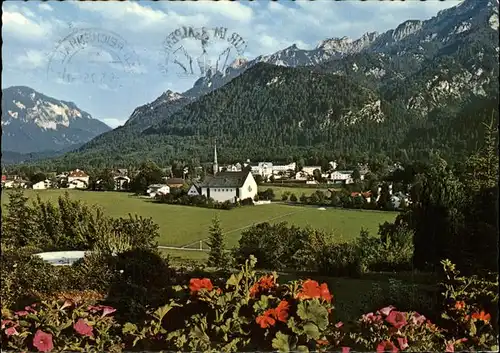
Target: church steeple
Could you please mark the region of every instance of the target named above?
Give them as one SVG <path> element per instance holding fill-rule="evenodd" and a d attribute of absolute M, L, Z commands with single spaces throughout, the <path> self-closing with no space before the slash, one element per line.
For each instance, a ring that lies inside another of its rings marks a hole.
<path fill-rule="evenodd" d="M 218 170 L 217 153 L 216 141 L 215 139 L 214 152 L 214 158 L 213 171 L 214 175 L 217 174 Z"/>

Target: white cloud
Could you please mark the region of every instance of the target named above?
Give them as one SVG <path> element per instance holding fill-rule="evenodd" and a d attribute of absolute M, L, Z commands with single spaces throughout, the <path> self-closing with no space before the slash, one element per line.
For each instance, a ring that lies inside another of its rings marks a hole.
<path fill-rule="evenodd" d="M 38 7 L 40 10 L 45 11 L 52 12 L 53 10 L 53 8 L 48 4 L 44 2 L 44 3 L 39 4 Z"/>
<path fill-rule="evenodd" d="M 2 32 L 8 33 L 19 39 L 38 39 L 46 37 L 50 35 L 52 31 L 52 28 L 50 24 L 46 22 L 37 22 L 28 18 L 24 15 L 19 12 L 4 11 L 2 14 L 2 20 L 3 24 L 2 28 Z"/>
<path fill-rule="evenodd" d="M 203 1 L 182 2 L 182 6 L 184 10 L 193 11 L 204 14 L 219 16 L 232 20 L 246 23 L 251 21 L 253 18 L 253 9 L 239 2 L 233 1 L 211 1 Z M 164 2 L 163 4 L 167 11 L 181 6 L 173 2 Z"/>
<path fill-rule="evenodd" d="M 114 118 L 104 118 L 100 120 L 109 126 L 114 129 L 115 128 L 119 126 L 124 124 L 127 121 Z"/>
<path fill-rule="evenodd" d="M 16 63 L 18 67 L 25 69 L 23 70 L 37 69 L 45 66 L 47 62 L 47 55 L 43 52 L 38 50 L 30 49 L 23 54 L 17 57 L 17 61 Z"/>

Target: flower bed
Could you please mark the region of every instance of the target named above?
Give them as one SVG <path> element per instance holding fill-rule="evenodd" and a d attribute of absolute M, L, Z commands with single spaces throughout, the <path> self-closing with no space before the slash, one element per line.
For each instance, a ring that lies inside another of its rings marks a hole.
<path fill-rule="evenodd" d="M 490 321 L 492 316 L 471 302 L 455 301 L 443 316 L 454 324 L 451 330 L 439 327 L 417 312 L 401 312 L 391 306 L 363 315 L 355 322 L 345 324 L 335 320 L 334 298 L 328 286 L 309 279 L 278 286 L 275 273 L 258 278 L 253 270 L 254 258 L 245 264 L 241 272 L 231 275 L 224 286 L 216 287 L 209 278 L 192 278 L 187 285 L 173 287 L 175 294 L 166 305 L 150 312 L 151 318 L 143 322 L 117 324 L 114 308 L 100 304 L 98 298 L 76 294 L 30 305 L 20 311 L 2 310 L 1 342 L 3 350 L 52 352 L 73 351 L 119 352 L 123 350 L 223 351 L 227 352 L 244 351 L 340 351 L 344 352 L 355 351 L 413 351 L 498 350 L 497 341 Z"/>

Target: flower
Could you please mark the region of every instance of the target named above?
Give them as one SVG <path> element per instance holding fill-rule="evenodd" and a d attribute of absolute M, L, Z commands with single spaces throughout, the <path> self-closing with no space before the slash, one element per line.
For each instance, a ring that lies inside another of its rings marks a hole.
<path fill-rule="evenodd" d="M 25 309 L 25 311 L 33 313 L 36 313 L 36 309 L 35 311 L 32 306 L 26 306 Z"/>
<path fill-rule="evenodd" d="M 272 316 L 274 316 L 274 309 L 269 309 L 262 315 L 257 317 L 256 320 L 257 324 L 259 324 L 261 328 L 266 328 L 274 325 L 276 321 L 275 320 Z"/>
<path fill-rule="evenodd" d="M 415 312 L 411 317 L 412 323 L 415 325 L 420 325 L 424 323 L 426 319 L 426 317 L 420 314 Z"/>
<path fill-rule="evenodd" d="M 316 340 L 316 343 L 321 346 L 322 345 L 328 345 L 329 343 L 329 341 L 327 340 Z"/>
<path fill-rule="evenodd" d="M 378 352 L 376 353 L 388 352 L 390 352 L 394 353 L 398 352 L 398 348 L 390 341 L 386 340 L 387 341 L 382 341 L 377 347 L 376 351 Z"/>
<path fill-rule="evenodd" d="M 465 302 L 463 301 L 458 301 L 454 304 L 456 305 L 454 306 L 456 310 L 460 310 L 464 309 L 465 305 Z"/>
<path fill-rule="evenodd" d="M 115 308 L 108 306 L 102 306 L 102 308 L 103 312 L 101 317 L 103 317 L 110 314 L 115 312 L 116 310 Z"/>
<path fill-rule="evenodd" d="M 397 339 L 398 343 L 401 350 L 405 350 L 409 346 L 406 337 L 400 337 L 398 338 Z"/>
<path fill-rule="evenodd" d="M 362 321 L 366 323 L 375 323 L 380 322 L 382 321 L 382 317 L 380 315 L 376 315 L 371 312 L 370 313 L 362 315 L 361 320 Z"/>
<path fill-rule="evenodd" d="M 483 310 L 479 313 L 473 313 L 471 316 L 473 320 L 479 320 L 485 322 L 483 323 L 487 323 L 489 322 L 491 318 L 490 314 L 486 313 Z"/>
<path fill-rule="evenodd" d="M 14 324 L 14 327 L 18 326 L 17 325 L 14 321 L 7 319 L 3 320 L 1 320 L 1 329 L 4 329 L 7 325 L 12 324 Z"/>
<path fill-rule="evenodd" d="M 344 353 L 349 353 L 351 348 L 349 347 L 342 347 L 342 348 L 341 352 Z"/>
<path fill-rule="evenodd" d="M 388 316 L 392 310 L 397 309 L 394 306 L 390 305 L 386 307 L 379 310 L 383 315 Z"/>
<path fill-rule="evenodd" d="M 93 327 L 87 324 L 85 320 L 80 318 L 73 326 L 76 332 L 83 336 L 86 336 L 93 337 Z"/>
<path fill-rule="evenodd" d="M 340 321 L 334 325 L 336 326 L 334 327 L 338 328 L 342 327 L 344 325 L 342 321 Z"/>
<path fill-rule="evenodd" d="M 5 330 L 5 334 L 8 336 L 17 335 L 18 333 L 15 327 L 10 327 Z"/>
<path fill-rule="evenodd" d="M 275 319 L 282 322 L 286 322 L 288 317 L 288 313 L 287 310 L 289 309 L 289 305 L 287 301 L 286 300 L 282 300 L 272 314 L 274 315 Z"/>
<path fill-rule="evenodd" d="M 201 279 L 195 278 L 194 278 L 190 280 L 190 282 L 189 287 L 192 294 L 194 294 L 203 289 L 210 291 L 213 289 L 213 286 L 210 279 L 206 278 Z"/>
<path fill-rule="evenodd" d="M 393 310 L 389 314 L 386 319 L 387 322 L 391 324 L 396 328 L 399 329 L 406 325 L 407 323 L 406 317 L 405 313 Z"/>
<path fill-rule="evenodd" d="M 37 330 L 33 339 L 33 346 L 37 348 L 39 351 L 44 352 L 49 352 L 54 348 L 52 339 L 52 335 L 48 333 L 46 333 L 40 330 Z"/>
<path fill-rule="evenodd" d="M 320 288 L 319 283 L 313 280 L 308 279 L 302 283 L 302 287 L 297 296 L 298 299 L 311 299 L 318 298 L 321 296 L 321 292 Z"/>
<path fill-rule="evenodd" d="M 60 310 L 62 310 L 66 308 L 66 307 L 70 307 L 72 304 L 73 303 L 69 300 L 65 300 L 64 304 L 61 306 Z"/>
<path fill-rule="evenodd" d="M 271 275 L 267 276 L 264 276 L 259 279 L 250 289 L 250 296 L 255 297 L 260 291 L 267 290 L 274 288 L 275 284 L 274 277 Z"/>
<path fill-rule="evenodd" d="M 328 286 L 326 283 L 322 283 L 320 287 L 320 294 L 322 299 L 329 303 L 332 301 L 333 297 L 329 291 Z"/>
<path fill-rule="evenodd" d="M 24 310 L 22 311 L 18 311 L 13 314 L 15 314 L 19 316 L 25 316 L 29 314 L 28 311 L 24 311 Z"/>
<path fill-rule="evenodd" d="M 454 343 L 455 342 L 451 341 L 446 344 L 445 352 L 454 352 Z"/>

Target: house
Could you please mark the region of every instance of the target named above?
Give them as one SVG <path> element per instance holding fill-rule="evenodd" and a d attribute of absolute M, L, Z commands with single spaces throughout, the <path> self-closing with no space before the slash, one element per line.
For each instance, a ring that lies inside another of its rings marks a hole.
<path fill-rule="evenodd" d="M 296 163 L 294 162 L 291 163 L 283 165 L 274 165 L 272 166 L 272 170 L 274 175 L 277 175 L 281 173 L 286 173 L 291 170 L 291 171 L 295 171 L 296 167 Z"/>
<path fill-rule="evenodd" d="M 308 180 L 309 176 L 306 172 L 302 171 L 298 171 L 295 175 L 295 178 L 296 180 L 300 180 L 304 181 Z"/>
<path fill-rule="evenodd" d="M 115 182 L 115 190 L 119 190 L 120 191 L 125 190 L 127 189 L 129 184 L 130 184 L 130 179 L 128 176 L 120 175 L 113 177 L 113 178 Z"/>
<path fill-rule="evenodd" d="M 165 184 L 169 186 L 171 188 L 180 188 L 184 186 L 185 180 L 181 178 L 168 178 L 166 179 L 165 180 Z"/>
<path fill-rule="evenodd" d="M 353 171 L 352 170 L 348 170 L 346 171 L 336 171 L 332 172 L 330 176 L 330 180 L 336 183 L 340 182 L 346 184 L 350 184 L 354 182 L 353 178 L 352 180 L 352 175 Z"/>
<path fill-rule="evenodd" d="M 7 176 L 6 175 L 2 175 L 1 177 L 1 181 L 3 182 L 7 181 Z"/>
<path fill-rule="evenodd" d="M 362 197 L 367 201 L 365 202 L 370 203 L 372 194 L 371 191 L 366 191 L 368 192 L 361 192 L 363 193 L 357 192 L 353 192 L 349 195 L 352 197 Z"/>
<path fill-rule="evenodd" d="M 168 185 L 164 184 L 150 184 L 147 189 L 146 192 L 151 198 L 153 198 L 157 195 L 165 195 L 169 193 L 170 193 L 170 188 Z"/>
<path fill-rule="evenodd" d="M 211 198 L 215 201 L 222 202 L 228 201 L 233 202 L 249 198 L 253 199 L 257 194 L 258 188 L 252 173 L 249 171 L 242 171 L 240 172 L 222 172 L 206 177 L 200 186 L 201 190 L 201 195 Z"/>
<path fill-rule="evenodd" d="M 265 179 L 269 178 L 273 173 L 273 164 L 270 162 L 260 162 L 258 163 L 253 165 L 249 165 L 251 166 L 251 171 L 253 175 L 260 175 Z"/>
<path fill-rule="evenodd" d="M 188 195 L 191 196 L 200 196 L 200 189 L 196 184 L 192 184 L 188 191 Z"/>
<path fill-rule="evenodd" d="M 72 171 L 67 175 L 67 179 L 68 187 L 71 188 L 87 188 L 89 184 L 89 175 L 87 174 L 83 171 L 79 169 L 77 169 Z M 69 185 L 78 185 L 73 187 Z M 84 187 L 81 185 L 85 184 L 86 186 Z"/>
<path fill-rule="evenodd" d="M 41 181 L 32 185 L 32 188 L 37 190 L 41 190 L 50 188 L 52 183 L 51 182 L 51 181 L 47 179 L 43 181 Z"/>
<path fill-rule="evenodd" d="M 319 170 L 321 174 L 321 166 L 304 166 L 302 169 L 302 171 L 311 176 L 315 175 L 314 174 L 314 170 Z"/>
<path fill-rule="evenodd" d="M 14 188 L 15 184 L 15 181 L 13 180 L 7 180 L 5 181 L 6 182 L 2 181 L 2 187 L 7 188 Z"/>

